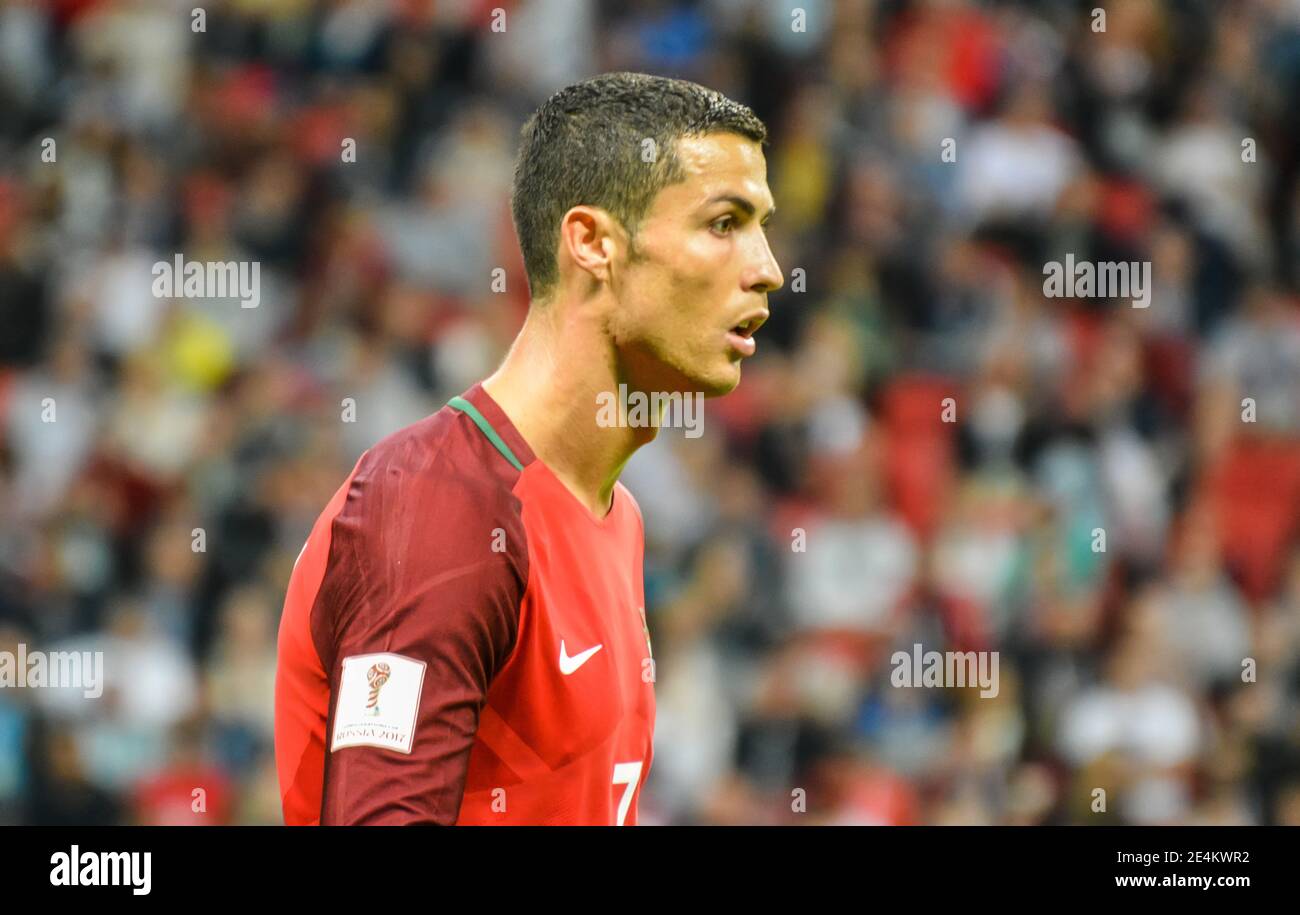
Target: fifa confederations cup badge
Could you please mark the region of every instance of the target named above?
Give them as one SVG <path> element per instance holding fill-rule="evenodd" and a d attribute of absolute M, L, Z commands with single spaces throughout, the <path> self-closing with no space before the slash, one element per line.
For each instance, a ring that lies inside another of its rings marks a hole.
<path fill-rule="evenodd" d="M 378 701 L 380 690 L 389 679 L 391 674 L 391 667 L 386 663 L 380 662 L 371 666 L 367 672 L 367 678 L 370 688 L 368 702 L 366 707 L 370 716 L 380 716 L 380 710 L 378 706 Z"/>

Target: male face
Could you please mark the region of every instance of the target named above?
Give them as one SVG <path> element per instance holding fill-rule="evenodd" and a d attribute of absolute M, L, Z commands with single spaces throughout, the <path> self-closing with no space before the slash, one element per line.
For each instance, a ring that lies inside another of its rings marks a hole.
<path fill-rule="evenodd" d="M 613 291 L 617 299 L 610 325 L 622 368 L 632 388 L 647 391 L 703 392 L 706 397 L 727 394 L 740 382 L 740 362 L 755 352 L 754 330 L 767 318 L 767 293 L 783 285 L 783 276 L 767 242 L 765 224 L 775 207 L 766 180 L 766 162 L 759 144 L 735 133 L 718 133 L 678 139 L 676 151 L 687 178 L 660 191 L 638 230 L 631 256 L 623 263 Z"/>

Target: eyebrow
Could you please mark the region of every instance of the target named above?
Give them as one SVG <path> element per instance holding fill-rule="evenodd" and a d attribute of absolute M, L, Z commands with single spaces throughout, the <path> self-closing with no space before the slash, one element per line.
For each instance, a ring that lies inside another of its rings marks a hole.
<path fill-rule="evenodd" d="M 755 206 L 749 199 L 733 194 L 722 194 L 713 197 L 706 202 L 705 207 L 722 202 L 728 202 L 740 209 L 748 216 L 753 216 L 757 210 Z M 764 221 L 773 217 L 777 208 L 773 206 L 764 217 Z"/>

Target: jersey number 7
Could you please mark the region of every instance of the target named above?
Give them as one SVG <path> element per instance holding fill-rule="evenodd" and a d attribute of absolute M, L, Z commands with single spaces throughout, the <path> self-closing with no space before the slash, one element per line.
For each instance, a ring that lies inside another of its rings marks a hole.
<path fill-rule="evenodd" d="M 638 782 L 642 767 L 642 761 L 615 763 L 613 774 L 613 785 L 625 785 L 617 813 L 617 826 L 623 826 Z"/>

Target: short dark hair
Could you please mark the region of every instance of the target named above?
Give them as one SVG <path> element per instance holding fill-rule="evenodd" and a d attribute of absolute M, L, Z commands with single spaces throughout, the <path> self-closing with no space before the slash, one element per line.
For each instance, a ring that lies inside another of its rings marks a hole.
<path fill-rule="evenodd" d="M 640 224 L 660 190 L 687 177 L 675 152 L 678 138 L 724 132 L 737 134 L 765 146 L 768 129 L 752 110 L 713 90 L 689 81 L 637 73 L 619 72 L 597 76 L 569 86 L 553 94 L 523 125 L 510 204 L 533 300 L 548 295 L 558 280 L 557 250 L 560 220 L 569 209 L 580 204 L 601 207 L 615 217 L 634 239 Z M 650 163 L 643 159 L 644 140 L 653 139 L 655 156 Z"/>

